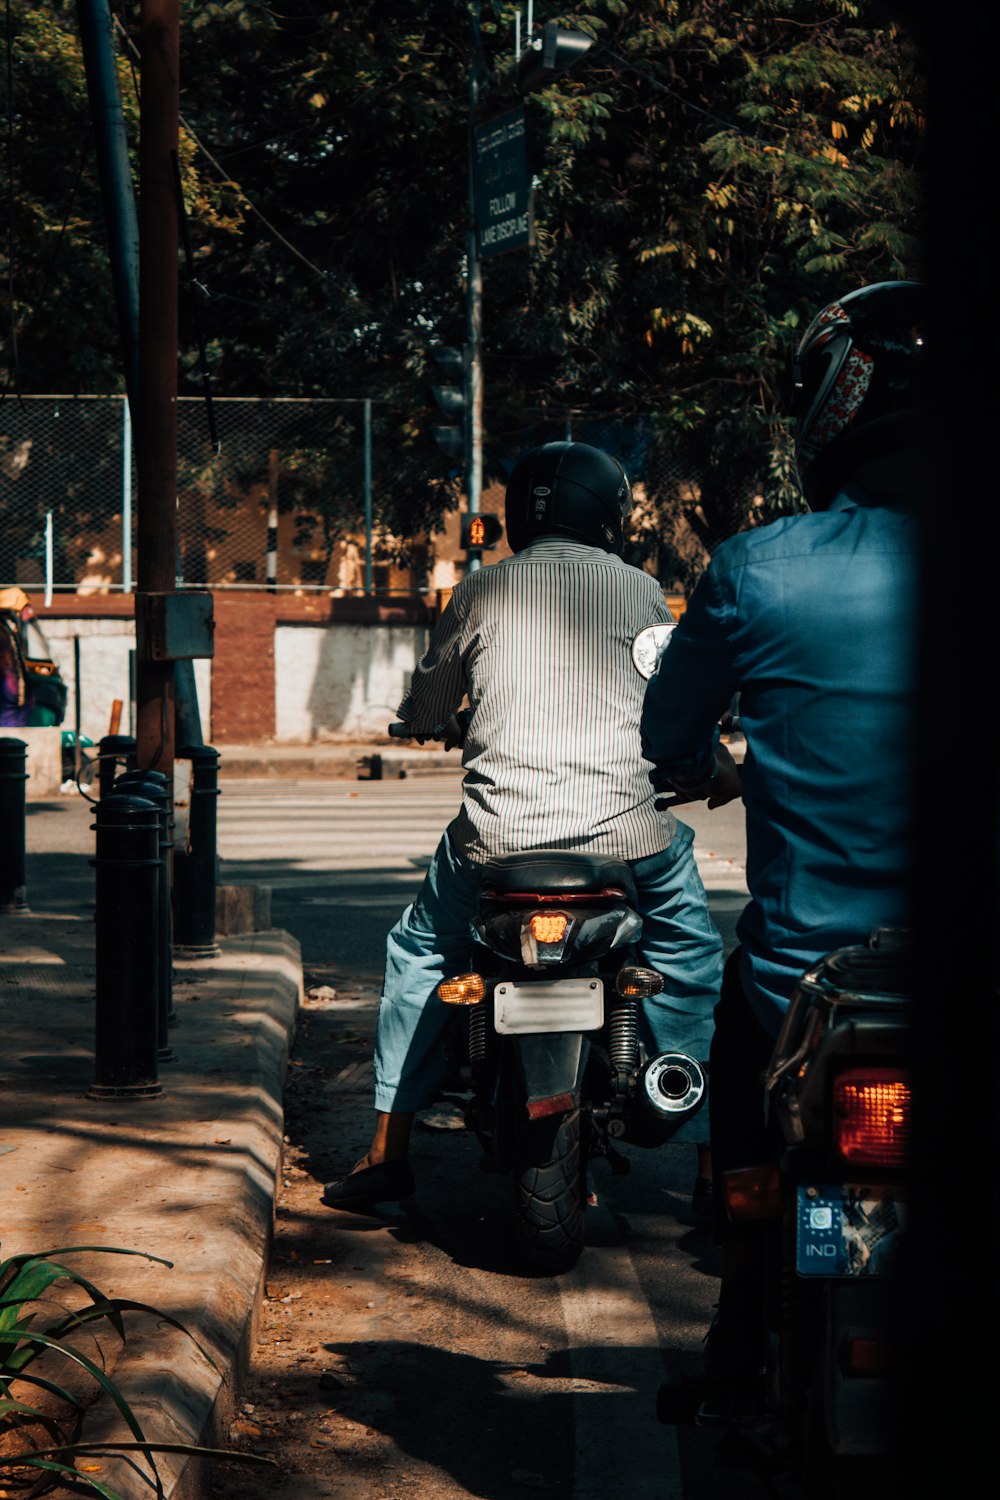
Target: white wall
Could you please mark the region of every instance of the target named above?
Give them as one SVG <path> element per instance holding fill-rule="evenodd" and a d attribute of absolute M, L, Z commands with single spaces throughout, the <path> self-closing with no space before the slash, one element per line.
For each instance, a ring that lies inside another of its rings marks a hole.
<path fill-rule="evenodd" d="M 119 733 L 134 733 L 134 724 L 130 724 L 130 692 L 129 655 L 135 644 L 134 622 L 128 618 L 90 618 L 78 619 L 43 617 L 40 623 L 69 694 L 63 729 L 72 730 L 75 725 L 75 695 L 74 636 L 80 639 L 81 734 L 96 743 L 109 732 L 113 700 L 120 699 L 123 705 Z M 211 661 L 206 660 L 193 663 L 203 734 L 209 740 L 211 697 Z"/>
<path fill-rule="evenodd" d="M 383 731 L 393 716 L 427 643 L 427 629 L 421 625 L 329 624 L 278 626 L 275 635 L 276 739 L 293 743 L 366 737 Z M 64 729 L 75 727 L 74 636 L 80 639 L 81 733 L 96 743 L 109 732 L 112 703 L 118 697 L 123 703 L 120 733 L 134 733 L 134 723 L 130 723 L 129 652 L 135 648 L 134 622 L 127 618 L 72 619 L 45 617 L 40 622 L 69 693 Z M 211 743 L 211 661 L 199 660 L 194 665 L 203 735 Z"/>
<path fill-rule="evenodd" d="M 331 624 L 322 626 L 279 625 L 275 634 L 276 738 L 280 741 L 303 742 L 382 733 L 394 715 L 418 660 L 427 646 L 427 631 L 421 626 Z"/>

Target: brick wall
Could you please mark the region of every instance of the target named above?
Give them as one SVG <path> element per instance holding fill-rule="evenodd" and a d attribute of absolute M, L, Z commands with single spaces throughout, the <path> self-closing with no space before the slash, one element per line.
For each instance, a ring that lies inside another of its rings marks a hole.
<path fill-rule="evenodd" d="M 211 733 L 213 744 L 246 744 L 273 737 L 275 729 L 274 664 L 274 638 L 277 600 L 274 596 L 258 594 L 247 595 L 219 592 L 214 595 L 215 636 L 212 672 L 213 692 Z"/>

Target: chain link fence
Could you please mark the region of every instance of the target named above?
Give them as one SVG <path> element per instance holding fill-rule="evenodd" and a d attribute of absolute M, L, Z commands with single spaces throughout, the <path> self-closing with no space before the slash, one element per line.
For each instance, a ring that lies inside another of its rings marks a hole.
<path fill-rule="evenodd" d="M 393 437 L 401 416 L 381 403 L 362 399 L 278 400 L 180 398 L 178 405 L 179 577 L 183 585 L 202 588 L 321 591 L 337 595 L 411 593 L 433 588 L 436 561 L 460 573 L 464 563 L 453 524 L 427 539 L 411 567 L 400 566 L 398 541 L 378 529 L 379 497 L 393 483 L 397 467 Z M 134 589 L 136 572 L 134 448 L 126 400 L 121 397 L 8 397 L 0 403 L 0 586 L 16 583 L 33 590 L 104 593 Z M 636 504 L 630 560 L 653 570 L 667 589 L 690 590 L 718 538 L 701 480 L 662 445 L 651 417 L 603 418 L 572 411 L 555 418 L 536 414 L 519 431 L 492 436 L 487 456 L 483 508 L 501 512 L 505 475 L 520 453 L 536 442 L 570 437 L 605 448 L 621 457 L 633 481 Z M 754 482 L 733 480 L 724 504 L 742 526 L 773 517 L 776 503 Z"/>

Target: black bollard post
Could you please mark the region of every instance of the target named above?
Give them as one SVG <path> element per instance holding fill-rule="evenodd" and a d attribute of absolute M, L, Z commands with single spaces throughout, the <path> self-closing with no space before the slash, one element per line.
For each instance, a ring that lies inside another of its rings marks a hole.
<path fill-rule="evenodd" d="M 98 775 L 99 797 L 103 797 L 111 792 L 116 776 L 120 770 L 130 770 L 136 768 L 136 740 L 132 735 L 110 734 L 103 737 L 98 743 Z"/>
<path fill-rule="evenodd" d="M 29 911 L 26 898 L 25 853 L 26 835 L 26 742 L 13 738 L 0 738 L 0 913 L 24 915 Z"/>
<path fill-rule="evenodd" d="M 172 999 L 172 934 L 170 853 L 172 842 L 170 792 L 168 779 L 164 773 L 154 770 L 133 769 L 123 772 L 115 782 L 115 795 L 119 792 L 146 798 L 156 806 L 158 812 L 160 876 L 158 891 L 158 920 L 156 932 L 157 971 L 158 1054 L 161 1061 L 169 1060 L 173 1055 L 167 1028 L 176 1020 Z"/>
<path fill-rule="evenodd" d="M 192 763 L 187 849 L 178 848 L 175 861 L 175 917 L 174 936 L 178 955 L 190 959 L 215 956 L 220 952 L 216 939 L 217 835 L 218 764 L 219 752 L 209 745 L 195 745 L 177 750 L 176 759 L 189 759 Z"/>
<path fill-rule="evenodd" d="M 95 1079 L 87 1094 L 92 1098 L 149 1097 L 163 1092 L 158 1077 L 158 977 L 157 928 L 159 920 L 160 838 L 158 807 L 150 800 L 134 795 L 115 792 L 95 805 L 96 854 L 95 1031 Z"/>

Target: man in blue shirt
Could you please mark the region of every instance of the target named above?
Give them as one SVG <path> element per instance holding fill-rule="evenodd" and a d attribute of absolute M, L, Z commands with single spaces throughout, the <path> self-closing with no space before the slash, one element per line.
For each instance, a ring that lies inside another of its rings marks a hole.
<path fill-rule="evenodd" d="M 836 946 L 865 941 L 873 927 L 907 922 L 917 550 L 917 501 L 922 479 L 919 430 L 923 360 L 924 294 L 919 283 L 899 282 L 865 286 L 823 309 L 807 330 L 797 350 L 797 463 L 809 511 L 733 537 L 717 549 L 649 683 L 642 718 L 643 753 L 655 764 L 654 785 L 674 788 L 683 801 L 707 798 L 710 809 L 742 795 L 746 812 L 748 902 L 736 930 L 740 945 L 728 960 L 711 1053 L 713 1163 L 717 1182 L 724 1171 L 776 1159 L 781 1146 L 763 1123 L 761 1079 L 794 987 L 804 970 Z M 756 1360 L 756 1294 L 748 1239 L 720 1213 L 716 1232 L 723 1246 L 723 1287 L 707 1359 L 708 1373 L 750 1373 Z M 736 692 L 747 749 L 741 772 L 719 741 L 718 722 Z"/>

